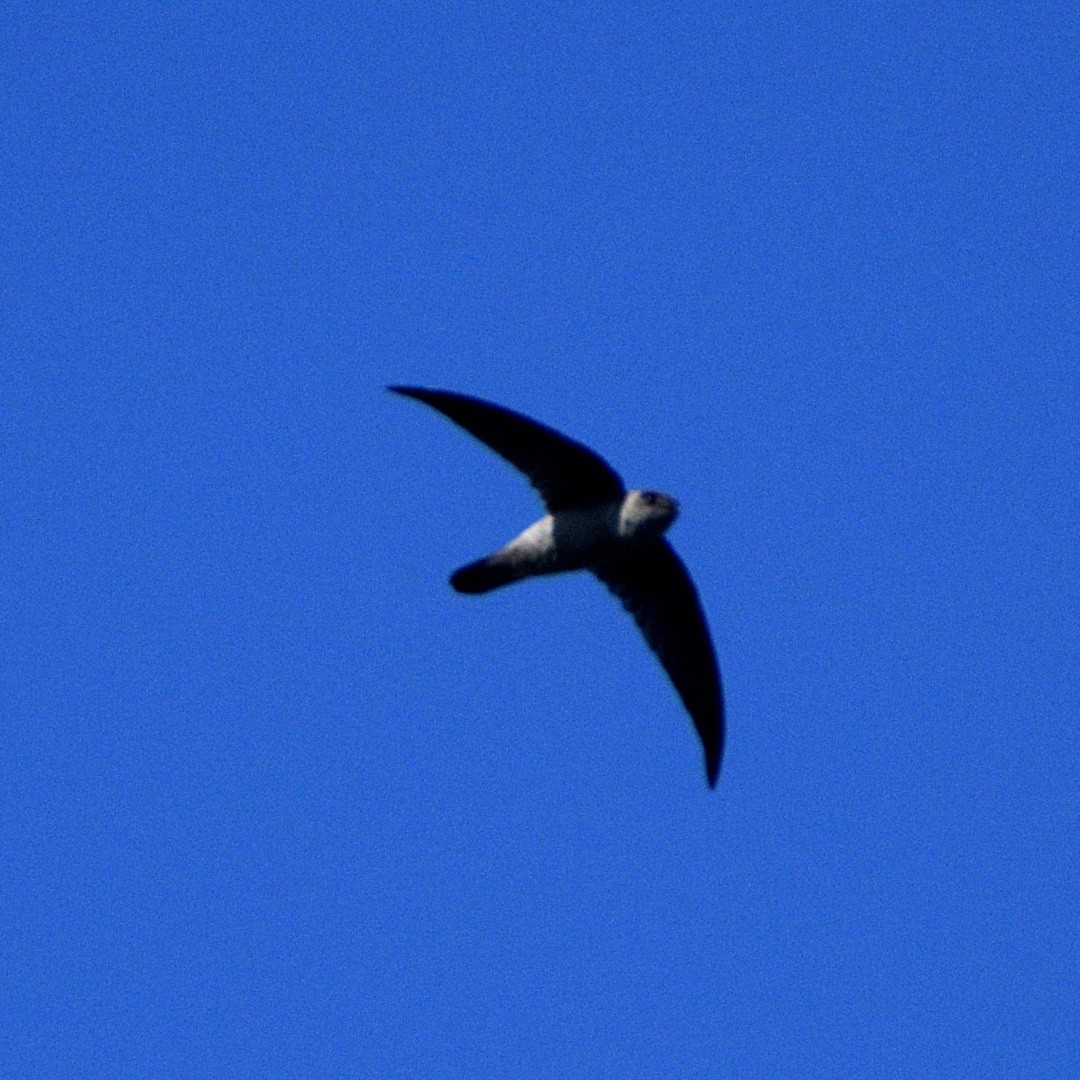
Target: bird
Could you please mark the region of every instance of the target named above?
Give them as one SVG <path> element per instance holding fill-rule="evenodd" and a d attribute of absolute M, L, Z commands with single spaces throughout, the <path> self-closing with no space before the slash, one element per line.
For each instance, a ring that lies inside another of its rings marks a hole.
<path fill-rule="evenodd" d="M 715 650 L 698 593 L 687 569 L 664 535 L 679 513 L 677 500 L 654 490 L 627 490 L 619 474 L 597 453 L 556 430 L 513 410 L 461 393 L 394 384 L 386 389 L 436 409 L 525 474 L 542 499 L 547 514 L 499 550 L 454 571 L 449 584 L 461 594 L 482 594 L 526 578 L 580 570 L 590 571 L 615 595 L 636 622 L 646 642 L 659 659 L 692 720 L 703 746 L 707 784 L 715 788 L 723 756 L 725 728 L 723 694 Z"/>

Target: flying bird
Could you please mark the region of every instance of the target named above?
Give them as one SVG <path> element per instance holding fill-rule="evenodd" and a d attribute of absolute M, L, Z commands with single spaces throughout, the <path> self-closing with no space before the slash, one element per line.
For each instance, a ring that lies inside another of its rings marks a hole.
<path fill-rule="evenodd" d="M 590 570 L 614 593 L 635 620 L 650 648 L 656 653 L 692 719 L 703 746 L 708 784 L 715 787 L 723 754 L 724 716 L 721 682 L 710 634 L 696 589 L 684 565 L 663 535 L 679 513 L 676 499 L 653 490 L 626 490 L 621 478 L 605 460 L 585 446 L 517 412 L 463 394 L 413 387 L 391 386 L 390 391 L 422 402 L 448 417 L 525 474 L 540 495 L 548 513 L 498 551 L 456 570 L 449 582 L 460 593 L 481 594 L 528 577 L 578 570 Z"/>

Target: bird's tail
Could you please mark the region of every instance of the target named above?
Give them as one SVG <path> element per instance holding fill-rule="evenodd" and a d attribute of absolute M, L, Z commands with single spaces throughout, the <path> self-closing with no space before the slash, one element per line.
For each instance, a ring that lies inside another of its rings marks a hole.
<path fill-rule="evenodd" d="M 486 557 L 462 567 L 453 573 L 450 579 L 451 586 L 459 592 L 469 594 L 481 594 L 511 583 L 521 578 L 520 568 L 504 560 L 500 560 L 497 555 Z"/>

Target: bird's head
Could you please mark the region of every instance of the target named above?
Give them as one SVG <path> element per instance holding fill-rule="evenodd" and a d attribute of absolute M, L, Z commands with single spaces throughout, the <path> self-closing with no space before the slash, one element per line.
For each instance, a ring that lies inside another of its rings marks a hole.
<path fill-rule="evenodd" d="M 619 535 L 626 539 L 651 539 L 660 535 L 672 524 L 678 513 L 678 503 L 674 498 L 662 493 L 646 490 L 636 490 L 630 492 L 625 496 L 619 511 Z"/>

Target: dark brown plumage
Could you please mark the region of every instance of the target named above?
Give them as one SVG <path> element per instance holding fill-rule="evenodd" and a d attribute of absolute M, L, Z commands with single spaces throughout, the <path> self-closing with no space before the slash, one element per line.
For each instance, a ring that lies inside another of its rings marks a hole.
<path fill-rule="evenodd" d="M 550 514 L 502 550 L 459 569 L 450 577 L 454 588 L 463 593 L 483 593 L 533 574 L 583 568 L 591 570 L 623 603 L 665 669 L 691 717 L 703 745 L 708 784 L 716 786 L 724 747 L 724 711 L 721 683 L 713 645 L 699 597 L 685 566 L 661 533 L 674 518 L 678 505 L 668 496 L 650 492 L 627 492 L 621 479 L 605 460 L 588 448 L 519 413 L 462 394 L 411 387 L 389 387 L 393 392 L 419 400 L 447 416 L 524 473 L 538 490 Z M 560 534 L 570 538 L 572 558 L 560 545 Z M 654 517 L 659 523 L 655 528 L 641 527 Z"/>

